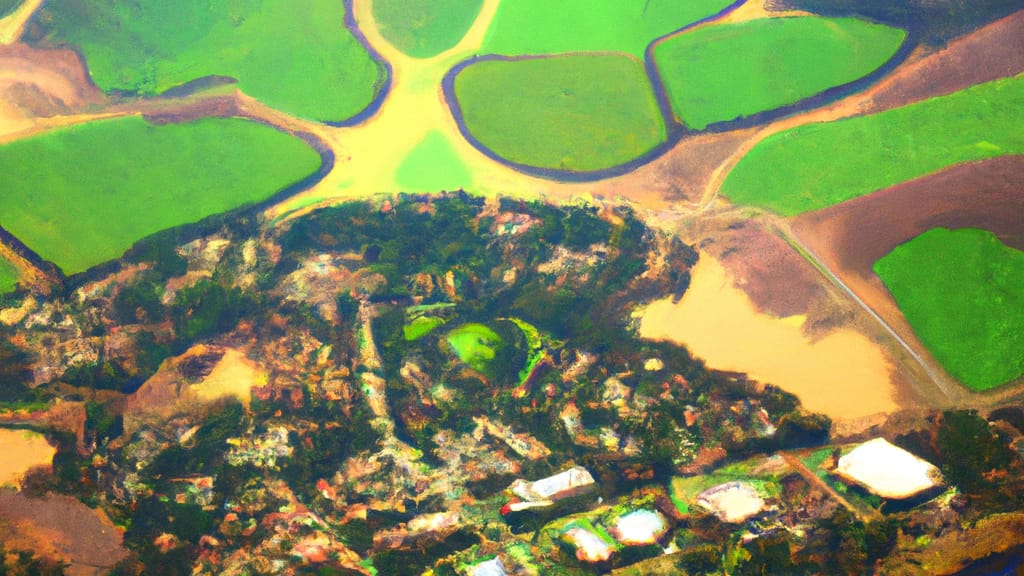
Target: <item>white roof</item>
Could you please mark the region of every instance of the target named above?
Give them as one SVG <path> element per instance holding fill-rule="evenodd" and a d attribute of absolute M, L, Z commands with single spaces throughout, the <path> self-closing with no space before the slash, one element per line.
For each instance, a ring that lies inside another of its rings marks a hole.
<path fill-rule="evenodd" d="M 765 502 L 758 494 L 754 488 L 745 482 L 733 481 L 710 488 L 699 494 L 696 502 L 701 506 L 710 510 L 723 522 L 736 524 L 741 523 L 760 512 L 765 506 Z"/>
<path fill-rule="evenodd" d="M 641 545 L 654 543 L 666 533 L 669 527 L 665 518 L 660 512 L 644 509 L 640 509 L 625 514 L 617 518 L 611 532 L 621 544 L 628 545 Z"/>
<path fill-rule="evenodd" d="M 469 576 L 507 576 L 507 572 L 499 557 L 496 557 L 492 559 L 478 564 L 470 568 L 468 572 Z"/>
<path fill-rule="evenodd" d="M 577 466 L 553 476 L 530 483 L 518 480 L 511 486 L 511 491 L 525 501 L 547 501 L 560 493 L 594 484 L 595 482 L 592 476 L 585 468 Z"/>
<path fill-rule="evenodd" d="M 869 491 L 884 498 L 895 499 L 903 499 L 910 498 L 944 483 L 941 473 L 934 465 L 890 443 L 883 438 L 876 438 L 860 445 L 841 458 L 834 473 L 842 478 L 860 485 Z"/>
<path fill-rule="evenodd" d="M 563 533 L 563 538 L 572 543 L 576 548 L 576 556 L 578 560 L 593 563 L 605 561 L 609 559 L 614 551 L 613 546 L 596 534 L 584 528 L 577 526 L 572 526 Z"/>

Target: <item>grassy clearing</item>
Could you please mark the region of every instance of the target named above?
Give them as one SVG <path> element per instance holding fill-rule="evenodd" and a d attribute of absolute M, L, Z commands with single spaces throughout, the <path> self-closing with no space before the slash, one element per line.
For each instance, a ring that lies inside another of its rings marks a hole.
<path fill-rule="evenodd" d="M 8 292 L 14 289 L 19 278 L 17 271 L 11 263 L 4 258 L 0 258 L 0 293 Z"/>
<path fill-rule="evenodd" d="M 445 135 L 436 130 L 429 132 L 426 136 L 408 155 L 396 171 L 395 179 L 402 191 L 422 193 L 465 189 L 471 186 L 471 176 L 469 170 Z"/>
<path fill-rule="evenodd" d="M 480 61 L 462 70 L 455 80 L 455 93 L 462 110 L 466 128 L 479 142 L 499 156 L 512 162 L 542 168 L 576 171 L 594 171 L 621 165 L 641 156 L 665 141 L 666 129 L 649 81 L 639 60 L 621 55 L 573 55 L 513 61 Z"/>
<path fill-rule="evenodd" d="M 701 28 L 667 40 L 655 47 L 654 56 L 676 116 L 684 125 L 700 130 L 712 123 L 731 120 L 792 104 L 833 87 L 852 82 L 878 68 L 895 54 L 906 36 L 904 31 L 854 19 L 829 19 L 813 17 L 773 18 Z"/>
<path fill-rule="evenodd" d="M 398 49 L 410 56 L 418 58 L 427 58 L 438 54 L 456 45 L 472 25 L 480 11 L 484 0 L 375 0 L 372 4 L 372 12 L 382 35 Z"/>
<path fill-rule="evenodd" d="M 654 40 L 722 10 L 733 3 L 729 0 L 651 0 L 643 1 L 603 0 L 504 0 L 500 5 L 486 37 L 481 52 L 506 55 L 517 55 L 615 51 L 642 56 L 647 46 Z"/>
<path fill-rule="evenodd" d="M 36 21 L 46 23 L 47 41 L 78 46 L 86 57 L 94 82 L 104 90 L 152 95 L 199 78 L 214 75 L 235 77 L 241 90 L 271 106 L 304 117 L 324 121 L 340 121 L 352 117 L 368 106 L 377 94 L 383 73 L 382 68 L 344 25 L 345 12 L 343 3 L 337 0 L 306 0 L 298 10 L 291 0 L 237 0 L 211 3 L 205 0 L 113 2 L 106 0 L 82 0 L 48 3 Z"/>
<path fill-rule="evenodd" d="M 460 360 L 477 371 L 486 373 L 498 350 L 504 343 L 500 336 L 490 328 L 482 324 L 471 323 L 460 326 L 447 334 L 445 340 Z"/>
<path fill-rule="evenodd" d="M 318 154 L 303 141 L 259 124 L 241 120 L 207 119 L 189 123 L 154 126 L 137 117 L 89 123 L 0 146 L 0 173 L 4 174 L 4 193 L 0 198 L 0 224 L 41 255 L 71 275 L 118 256 L 139 239 L 163 229 L 187 223 L 249 203 L 261 201 L 316 171 L 321 162 Z"/>
<path fill-rule="evenodd" d="M 1024 74 L 975 86 L 956 93 L 873 115 L 822 124 L 810 124 L 774 135 L 764 140 L 740 161 L 723 184 L 721 192 L 735 203 L 759 206 L 788 216 L 825 207 L 937 171 L 953 164 L 1010 154 L 1024 153 L 1024 86 Z"/>
<path fill-rule="evenodd" d="M 875 264 L 875 270 L 890 291 L 909 322 L 923 342 L 948 372 L 969 388 L 978 391 L 990 389 L 1024 375 L 1024 253 L 1004 245 L 990 232 L 982 230 L 935 228 L 898 247 Z"/>

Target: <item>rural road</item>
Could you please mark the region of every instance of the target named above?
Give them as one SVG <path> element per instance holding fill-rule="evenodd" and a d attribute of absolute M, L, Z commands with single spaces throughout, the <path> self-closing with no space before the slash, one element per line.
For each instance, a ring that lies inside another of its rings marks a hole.
<path fill-rule="evenodd" d="M 851 299 L 855 302 L 892 337 L 909 356 L 913 358 L 927 375 L 932 383 L 949 402 L 956 402 L 962 399 L 962 394 L 956 389 L 948 384 L 943 376 L 933 367 L 929 361 L 913 349 L 909 343 L 846 284 L 834 273 L 782 222 L 775 222 L 773 231 L 792 246 L 834 285 L 840 289 Z"/>

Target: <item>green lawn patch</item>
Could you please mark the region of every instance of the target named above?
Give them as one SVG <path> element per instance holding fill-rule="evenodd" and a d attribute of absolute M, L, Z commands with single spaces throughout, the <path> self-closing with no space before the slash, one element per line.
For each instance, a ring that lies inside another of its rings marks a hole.
<path fill-rule="evenodd" d="M 579 52 L 623 52 L 642 57 L 647 46 L 654 40 L 721 11 L 732 4 L 732 0 L 648 0 L 642 1 L 602 0 L 502 0 L 481 49 L 483 53 L 510 55 L 549 54 Z"/>
<path fill-rule="evenodd" d="M 454 89 L 463 117 L 465 129 L 485 147 L 508 161 L 533 167 L 573 171 L 596 171 L 624 164 L 640 157 L 666 140 L 666 128 L 649 81 L 639 60 L 622 55 L 572 55 L 512 61 L 487 60 L 474 63 L 461 71 L 454 80 Z"/>
<path fill-rule="evenodd" d="M 372 4 L 372 12 L 382 35 L 398 49 L 410 56 L 418 58 L 427 58 L 438 54 L 456 45 L 470 28 L 480 12 L 484 0 L 374 0 Z"/>
<path fill-rule="evenodd" d="M 1005 246 L 990 232 L 982 230 L 935 228 L 898 247 L 875 264 L 875 270 L 891 293 L 918 336 L 948 372 L 966 386 L 976 391 L 987 390 L 1024 376 L 1024 252 Z"/>
<path fill-rule="evenodd" d="M 873 115 L 821 124 L 809 124 L 771 136 L 759 144 L 739 162 L 723 184 L 721 192 L 735 203 L 759 206 L 787 216 L 822 208 L 940 170 L 952 164 L 1024 152 L 1024 76 L 1020 75 L 975 86 L 956 93 Z"/>
<path fill-rule="evenodd" d="M 0 293 L 8 292 L 14 289 L 19 278 L 17 271 L 11 263 L 5 259 L 0 258 Z"/>
<path fill-rule="evenodd" d="M 151 95 L 208 75 L 236 77 L 240 89 L 266 104 L 297 115 L 321 121 L 341 121 L 356 115 L 371 103 L 380 89 L 384 71 L 345 26 L 345 8 L 341 0 L 305 0 L 299 10 L 292 0 L 237 0 L 212 3 L 206 0 L 111 2 L 107 0 L 79 0 L 48 3 L 35 22 L 44 23 L 48 43 L 77 45 L 86 57 L 93 81 L 104 90 Z"/>
<path fill-rule="evenodd" d="M 187 223 L 249 203 L 262 201 L 316 171 L 322 162 L 317 153 L 302 140 L 257 123 L 234 119 L 205 119 L 183 124 L 153 125 L 138 117 L 91 123 L 48 133 L 0 147 L 0 174 L 4 174 L 4 193 L 0 197 L 0 224 L 44 258 L 72 274 L 118 257 L 137 240 L 161 230 Z"/>
<path fill-rule="evenodd" d="M 460 360 L 477 371 L 486 373 L 498 350 L 504 343 L 500 336 L 490 328 L 482 324 L 472 323 L 460 326 L 448 333 L 445 340 Z"/>
<path fill-rule="evenodd" d="M 702 28 L 676 36 L 655 46 L 654 57 L 677 119 L 689 127 L 701 130 L 711 123 L 726 121 L 782 107 L 867 75 L 890 59 L 898 50 L 906 35 L 905 31 L 849 18 L 829 19 L 814 17 L 770 18 Z"/>
<path fill-rule="evenodd" d="M 461 190 L 470 187 L 470 174 L 469 170 L 445 135 L 436 130 L 428 133 L 425 137 L 406 157 L 395 173 L 395 180 L 403 192 L 420 193 Z"/>

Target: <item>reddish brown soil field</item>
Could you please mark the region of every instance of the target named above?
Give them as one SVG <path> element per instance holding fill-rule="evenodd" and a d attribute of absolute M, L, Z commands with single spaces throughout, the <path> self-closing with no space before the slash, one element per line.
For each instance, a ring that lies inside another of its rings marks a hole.
<path fill-rule="evenodd" d="M 872 265 L 895 247 L 932 228 L 980 228 L 993 231 L 1005 244 L 1024 250 L 1024 156 L 1011 156 L 964 164 L 837 205 L 796 217 L 792 221 L 793 230 L 823 258 L 829 253 L 835 254 L 834 258 L 843 270 L 854 272 L 865 278 L 874 276 Z"/>
<path fill-rule="evenodd" d="M 1018 74 L 1024 71 L 1024 9 L 952 42 L 944 49 L 901 67 L 871 91 L 870 111 L 877 111 L 901 106 L 913 102 L 957 91 L 976 84 Z"/>
<path fill-rule="evenodd" d="M 118 562 L 127 556 L 127 551 L 122 545 L 122 535 L 105 515 L 89 508 L 74 498 L 64 495 L 48 495 L 42 498 L 30 498 L 10 490 L 2 490 L 0 494 L 0 539 L 8 550 L 29 550 L 43 557 L 70 563 L 71 567 L 65 570 L 69 574 L 98 574 L 105 573 Z"/>
<path fill-rule="evenodd" d="M 89 105 L 103 103 L 105 96 L 93 85 L 81 60 L 75 52 L 68 50 L 44 50 L 31 48 L 20 43 L 7 46 L 0 46 L 0 98 L 31 116 L 42 117 L 66 113 Z"/>
<path fill-rule="evenodd" d="M 1005 244 L 1024 250 L 1024 156 L 1013 156 L 964 164 L 837 205 L 793 218 L 791 223 L 794 233 L 830 270 L 921 353 L 925 353 L 884 285 L 873 271 L 873 264 L 900 244 L 934 227 L 986 229 L 996 234 Z"/>

